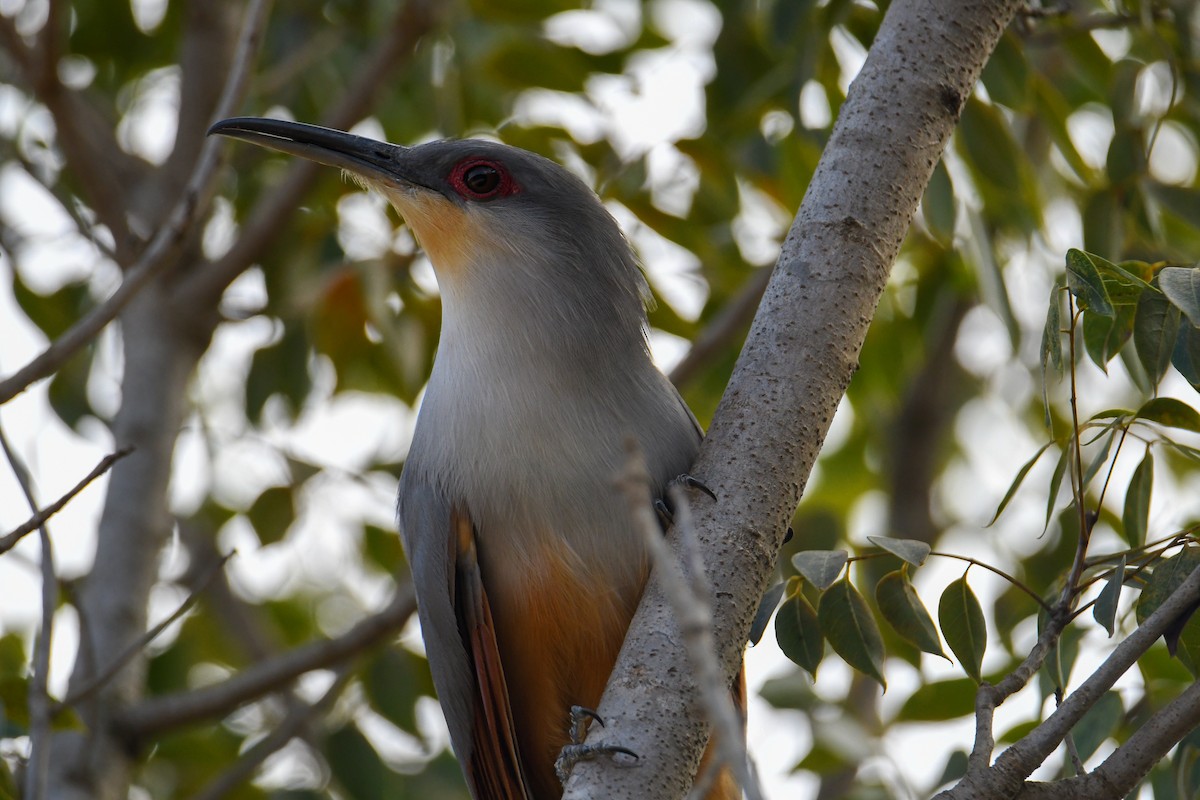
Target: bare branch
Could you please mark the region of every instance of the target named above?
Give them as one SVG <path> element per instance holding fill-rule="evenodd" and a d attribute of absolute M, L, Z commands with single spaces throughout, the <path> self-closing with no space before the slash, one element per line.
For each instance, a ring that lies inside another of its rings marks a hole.
<path fill-rule="evenodd" d="M 172 614 L 144 633 L 128 646 L 120 655 L 89 679 L 86 683 L 76 688 L 62 701 L 55 706 L 53 710 L 56 714 L 83 701 L 107 683 L 151 642 L 192 607 L 207 584 L 217 575 L 234 553 L 230 552 L 209 567 L 208 571 L 200 580 L 198 584 Z"/>
<path fill-rule="evenodd" d="M 1021 789 L 1026 779 L 1058 746 L 1089 709 L 1183 613 L 1187 613 L 1200 598 L 1200 568 L 1197 568 L 1159 608 L 1114 649 L 1101 666 L 1090 676 L 1040 725 L 1002 753 L 991 767 L 984 770 L 970 770 L 960 784 L 937 795 L 942 800 L 977 797 L 981 789 L 990 797 L 1012 797 Z M 1172 730 L 1185 722 L 1179 718 L 1183 711 L 1194 708 L 1200 700 L 1192 694 L 1192 687 L 1173 703 L 1174 710 L 1160 722 L 1160 726 Z M 1149 756 L 1135 749 L 1149 738 L 1159 746 L 1164 732 L 1151 730 L 1138 739 L 1139 743 L 1122 758 L 1135 763 Z M 1190 718 L 1182 715 L 1194 727 L 1199 720 L 1192 709 Z M 1124 746 L 1128 748 L 1139 734 L 1135 733 Z M 1121 793 L 1105 796 L 1124 797 Z"/>
<path fill-rule="evenodd" d="M 770 269 L 762 268 L 752 275 L 735 296 L 699 334 L 682 360 L 670 371 L 669 379 L 677 386 L 681 386 L 692 380 L 711 359 L 715 352 L 741 334 L 749 324 L 765 290 L 771 274 Z"/>
<path fill-rule="evenodd" d="M 761 302 L 737 364 L 692 471 L 720 494 L 723 502 L 695 508 L 696 529 L 710 572 L 724 576 L 711 603 L 722 674 L 732 677 L 790 519 L 840 399 L 854 371 L 867 329 L 919 200 L 989 56 L 1021 2 L 1001 0 L 965 4 L 948 0 L 897 0 L 889 6 L 862 70 L 853 82 Z M 674 797 L 679 777 L 696 768 L 698 686 L 682 667 L 686 658 L 665 588 L 656 574 L 649 582 L 598 710 L 625 746 L 649 751 L 636 775 L 599 760 L 578 765 L 566 787 L 564 799 Z M 863 187 L 887 187 L 887 191 L 867 191 Z"/>
<path fill-rule="evenodd" d="M 28 800 L 44 800 L 49 779 L 51 719 L 48 686 L 53 617 L 57 601 L 57 580 L 50 537 L 44 521 L 38 527 L 40 537 L 42 590 L 41 595 L 41 625 L 37 638 L 33 662 L 34 674 L 29 690 L 28 704 L 30 719 L 31 756 L 25 777 L 24 797 Z M 36 519 L 39 512 L 28 470 L 10 446 L 6 437 L 0 429 L 0 445 L 30 507 Z"/>
<path fill-rule="evenodd" d="M 1066 798 L 1079 798 L 1088 800 L 1115 799 L 1127 797 L 1156 764 L 1169 753 L 1172 748 L 1200 723 L 1200 681 L 1194 681 L 1183 693 L 1153 715 L 1132 733 L 1127 741 L 1120 746 L 1091 773 L 1060 781 L 1043 783 L 1035 782 L 1027 783 L 1021 793 L 1022 800 L 1062 800 Z"/>
<path fill-rule="evenodd" d="M 133 451 L 133 447 L 127 447 L 105 456 L 88 475 L 55 502 L 36 512 L 29 520 L 0 538 L 0 555 L 17 544 L 24 536 L 40 527 L 85 488 L 106 472 L 118 461 Z"/>
<path fill-rule="evenodd" d="M 326 714 L 349 682 L 353 674 L 352 665 L 346 664 L 339 669 L 332 685 L 318 701 L 311 705 L 299 705 L 292 708 L 282 721 L 270 733 L 241 755 L 237 762 L 207 785 L 194 796 L 192 800 L 218 800 L 250 778 L 261 763 L 299 734 L 311 719 Z"/>
<path fill-rule="evenodd" d="M 1049 612 L 1047 622 L 1032 650 L 1020 665 L 994 686 L 986 684 L 981 685 L 976 695 L 976 731 L 974 744 L 969 759 L 969 768 L 982 769 L 989 767 L 995 744 L 992 726 L 995 709 L 1009 697 L 1027 685 L 1040 668 L 1058 640 L 1070 619 L 1069 606 L 1061 603 L 1056 609 Z"/>
<path fill-rule="evenodd" d="M 617 487 L 623 492 L 630 514 L 650 553 L 655 572 L 659 574 L 674 609 L 690 662 L 696 674 L 708 718 L 713 725 L 718 757 L 704 776 L 706 782 L 715 780 L 721 766 L 726 766 L 732 771 L 748 800 L 761 800 L 762 792 L 750 770 L 743 720 L 731 697 L 729 682 L 723 677 L 712 632 L 712 617 L 709 602 L 711 591 L 692 531 L 690 508 L 683 491 L 675 487 L 670 495 L 674 509 L 674 529 L 680 538 L 687 573 L 686 577 L 660 530 L 653 508 L 649 478 L 642 453 L 632 440 L 625 445 L 629 455 Z"/>
<path fill-rule="evenodd" d="M 215 142 L 207 142 L 180 198 L 167 219 L 126 274 L 124 281 L 105 302 L 94 308 L 23 368 L 0 382 L 0 404 L 7 402 L 34 382 L 53 373 L 74 354 L 93 339 L 159 271 L 169 264 L 189 237 L 195 217 L 208 207 L 214 192 L 219 163 L 219 148 Z M 248 10 L 237 49 L 237 56 L 231 69 L 217 110 L 217 116 L 228 116 L 236 109 L 244 92 L 254 55 L 261 40 L 269 5 L 268 0 L 254 0 Z"/>
<path fill-rule="evenodd" d="M 213 717 L 223 716 L 243 704 L 282 687 L 300 675 L 313 670 L 326 668 L 364 651 L 401 629 L 415 610 L 415 597 L 411 584 L 400 585 L 387 607 L 360 622 L 340 637 L 302 646 L 273 659 L 260 662 L 220 683 L 199 689 L 147 699 L 123 711 L 115 723 L 121 732 L 131 738 L 139 738 Z"/>

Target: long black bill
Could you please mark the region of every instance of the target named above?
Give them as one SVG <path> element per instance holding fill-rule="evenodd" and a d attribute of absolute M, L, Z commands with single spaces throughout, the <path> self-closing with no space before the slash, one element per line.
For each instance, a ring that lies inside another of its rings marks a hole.
<path fill-rule="evenodd" d="M 421 185 L 404 165 L 404 156 L 408 148 L 355 135 L 342 131 L 299 122 L 252 117 L 236 117 L 216 122 L 208 131 L 208 135 L 217 134 L 247 141 L 272 149 L 327 165 L 344 169 L 367 178 L 375 178 Z"/>

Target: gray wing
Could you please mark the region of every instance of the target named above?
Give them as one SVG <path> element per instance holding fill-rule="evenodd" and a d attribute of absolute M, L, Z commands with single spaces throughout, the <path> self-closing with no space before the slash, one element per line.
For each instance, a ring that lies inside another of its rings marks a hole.
<path fill-rule="evenodd" d="M 418 470 L 406 467 L 401 478 L 398 505 L 399 523 L 414 582 L 427 658 L 455 751 L 475 798 L 528 798 L 527 783 L 520 758 L 488 600 L 479 569 L 473 524 L 464 510 L 455 508 L 439 487 L 424 479 Z"/>

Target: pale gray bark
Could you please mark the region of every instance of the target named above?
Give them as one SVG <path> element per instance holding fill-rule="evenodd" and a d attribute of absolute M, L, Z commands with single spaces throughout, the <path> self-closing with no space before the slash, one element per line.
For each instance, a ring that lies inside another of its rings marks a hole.
<path fill-rule="evenodd" d="M 696 528 L 716 592 L 713 599 L 714 627 L 727 677 L 737 669 L 751 620 L 773 569 L 776 553 L 835 410 L 855 368 L 857 356 L 894 259 L 929 178 L 988 57 L 1020 3 L 1009 0 L 964 4 L 951 0 L 909 1 L 892 3 L 862 71 L 855 80 L 789 236 L 693 473 L 720 497 L 718 503 L 692 492 Z M 657 581 L 651 581 L 599 710 L 609 725 L 593 729 L 588 742 L 610 741 L 632 749 L 642 757 L 634 769 L 601 758 L 576 766 L 563 798 L 679 798 L 687 792 L 708 734 L 674 614 Z"/>

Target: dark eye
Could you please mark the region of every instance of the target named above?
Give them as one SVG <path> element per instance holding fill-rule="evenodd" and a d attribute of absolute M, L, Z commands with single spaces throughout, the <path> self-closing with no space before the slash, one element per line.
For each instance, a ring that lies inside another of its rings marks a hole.
<path fill-rule="evenodd" d="M 470 191 L 478 195 L 489 195 L 499 187 L 501 180 L 500 172 L 489 164 L 478 164 L 467 169 L 463 175 L 463 183 Z"/>
<path fill-rule="evenodd" d="M 467 158 L 455 166 L 449 177 L 450 184 L 459 195 L 468 201 L 481 201 L 509 195 L 518 191 L 518 187 L 509 172 L 501 163 L 479 157 Z"/>

